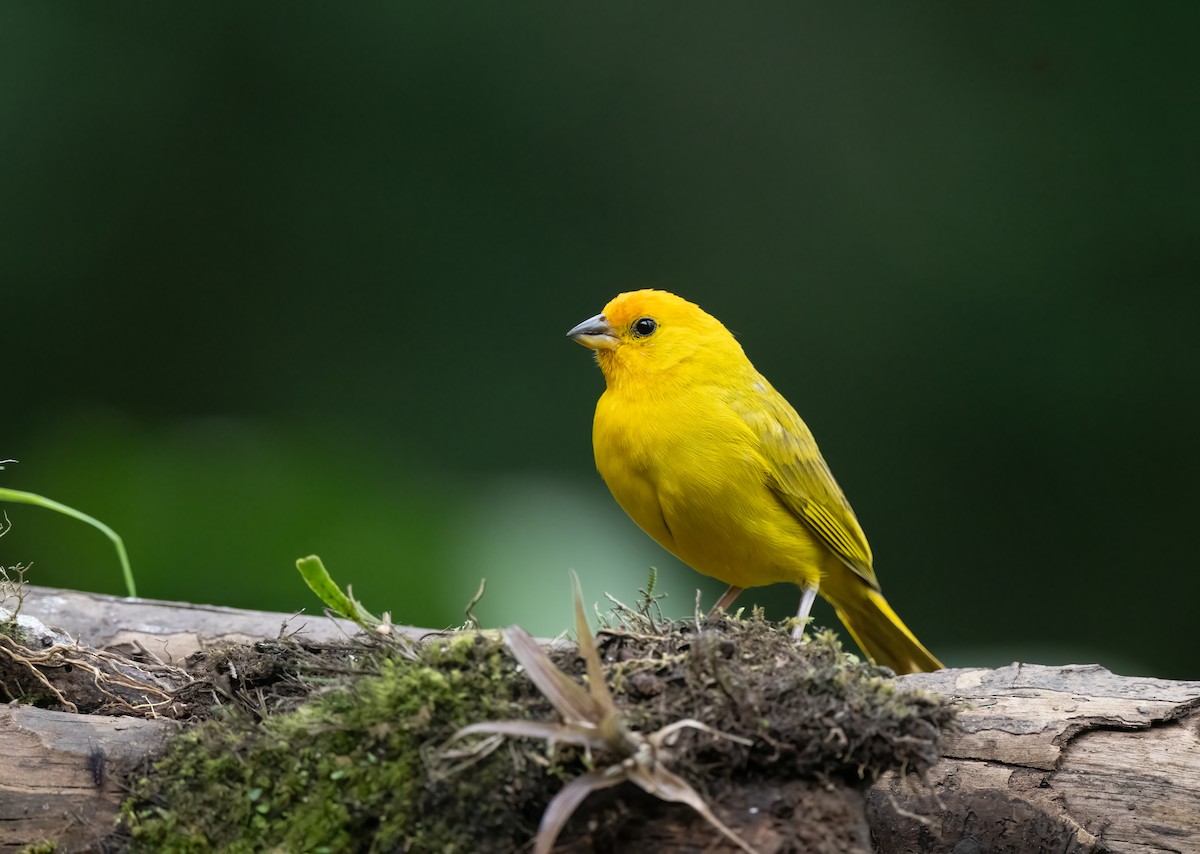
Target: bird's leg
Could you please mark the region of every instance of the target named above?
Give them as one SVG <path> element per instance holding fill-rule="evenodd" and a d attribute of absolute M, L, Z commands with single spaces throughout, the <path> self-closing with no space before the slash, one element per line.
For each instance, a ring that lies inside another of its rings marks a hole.
<path fill-rule="evenodd" d="M 816 586 L 804 587 L 799 608 L 797 614 L 797 624 L 793 629 L 791 638 L 795 641 L 799 641 L 802 637 L 817 591 Z"/>
<path fill-rule="evenodd" d="M 744 588 L 731 585 L 719 599 L 713 608 L 713 612 L 720 611 L 724 611 L 733 603 L 743 590 Z"/>

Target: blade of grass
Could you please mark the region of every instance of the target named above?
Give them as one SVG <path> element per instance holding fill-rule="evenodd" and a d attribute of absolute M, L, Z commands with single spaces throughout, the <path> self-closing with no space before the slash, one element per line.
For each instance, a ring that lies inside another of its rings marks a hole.
<path fill-rule="evenodd" d="M 602 666 L 584 609 L 580 582 L 578 577 L 573 571 L 574 599 L 579 651 L 585 662 L 588 676 L 590 693 L 600 707 L 615 712 L 615 706 L 605 680 Z"/>
<path fill-rule="evenodd" d="M 525 720 L 504 720 L 506 721 L 485 722 L 469 725 L 457 731 L 446 743 L 449 744 L 461 738 L 476 734 L 496 734 L 508 736 L 540 739 L 554 742 L 558 744 L 570 744 L 590 748 L 598 748 L 603 746 L 603 741 L 594 729 L 587 729 L 574 725 Z"/>
<path fill-rule="evenodd" d="M 522 666 L 533 683 L 568 723 L 597 727 L 610 711 L 579 683 L 557 668 L 539 644 L 518 626 L 512 626 L 502 630 L 502 637 L 513 655 Z"/>
<path fill-rule="evenodd" d="M 98 520 L 71 507 L 37 494 L 16 490 L 0 488 L 0 501 L 28 504 L 52 510 L 90 525 L 103 533 L 115 546 L 122 569 L 128 597 L 137 597 L 136 587 L 133 575 L 122 538 L 111 528 Z"/>
<path fill-rule="evenodd" d="M 543 814 L 535 839 L 534 854 L 549 854 L 553 848 L 558 836 L 578 806 L 593 792 L 618 785 L 626 780 L 622 774 L 612 774 L 602 770 L 595 770 L 576 777 L 562 788 L 551 801 Z"/>
<path fill-rule="evenodd" d="M 650 794 L 664 801 L 686 804 L 698 813 L 714 828 L 748 854 L 757 854 L 757 850 L 751 846 L 730 828 L 718 819 L 701 795 L 687 782 L 660 764 L 649 772 L 637 766 L 628 772 L 628 779 Z"/>

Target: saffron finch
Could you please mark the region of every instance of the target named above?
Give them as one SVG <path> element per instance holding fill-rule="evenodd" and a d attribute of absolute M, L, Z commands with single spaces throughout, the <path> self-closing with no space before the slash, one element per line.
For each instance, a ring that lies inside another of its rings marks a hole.
<path fill-rule="evenodd" d="M 594 352 L 607 383 L 594 417 L 593 444 L 597 468 L 618 503 L 643 530 L 693 569 L 731 585 L 715 607 L 727 608 L 744 588 L 788 581 L 803 588 L 795 635 L 798 639 L 818 590 L 832 605 L 841 621 L 867 656 L 899 673 L 930 671 L 942 666 L 896 615 L 880 591 L 868 542 L 854 513 L 820 453 L 812 433 L 792 407 L 753 366 L 732 334 L 716 319 L 683 298 L 657 289 L 618 294 L 600 313 L 570 329 L 568 336 Z"/>

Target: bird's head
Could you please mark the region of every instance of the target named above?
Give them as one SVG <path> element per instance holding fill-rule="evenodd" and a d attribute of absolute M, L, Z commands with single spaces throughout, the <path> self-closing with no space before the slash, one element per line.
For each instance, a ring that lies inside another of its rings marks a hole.
<path fill-rule="evenodd" d="M 726 370 L 748 363 L 740 345 L 721 323 L 698 306 L 671 293 L 659 290 L 639 290 L 618 295 L 606 305 L 601 313 L 577 325 L 567 333 L 572 339 L 596 352 L 596 357 L 610 387 L 635 378 L 640 379 L 669 372 L 676 383 L 692 372 L 700 379 L 714 366 Z"/>

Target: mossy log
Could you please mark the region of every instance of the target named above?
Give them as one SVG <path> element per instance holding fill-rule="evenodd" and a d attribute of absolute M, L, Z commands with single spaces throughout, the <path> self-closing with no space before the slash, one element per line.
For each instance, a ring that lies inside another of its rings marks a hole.
<path fill-rule="evenodd" d="M 715 813 L 759 851 L 999 852 L 1200 851 L 1200 683 L 1116 676 L 1095 665 L 1056 667 L 1016 664 L 999 670 L 961 669 L 900 678 L 901 684 L 937 692 L 960 705 L 959 727 L 942 739 L 943 758 L 921 780 L 889 773 L 865 792 L 867 823 L 860 822 L 861 804 L 839 803 L 863 794 L 799 779 L 787 787 L 747 788 L 712 805 Z M 122 794 L 116 782 L 121 771 L 157 750 L 177 723 L 132 717 L 75 714 L 11 705 L 0 708 L 0 852 L 53 841 L 60 851 L 96 851 L 112 828 Z M 191 652 L 228 642 L 277 637 L 283 624 L 315 641 L 348 637 L 353 627 L 325 619 L 175 603 L 153 602 L 34 587 L 28 589 L 21 613 L 61 627 L 91 646 L 151 651 L 163 666 L 179 664 Z M 591 814 L 623 810 L 626 827 L 621 840 L 627 850 L 691 851 L 737 850 L 714 837 L 712 827 L 688 809 L 617 788 L 592 797 L 569 823 L 558 850 L 593 850 L 607 841 L 590 838 Z M 818 825 L 809 819 L 813 815 L 845 815 L 844 821 Z"/>

